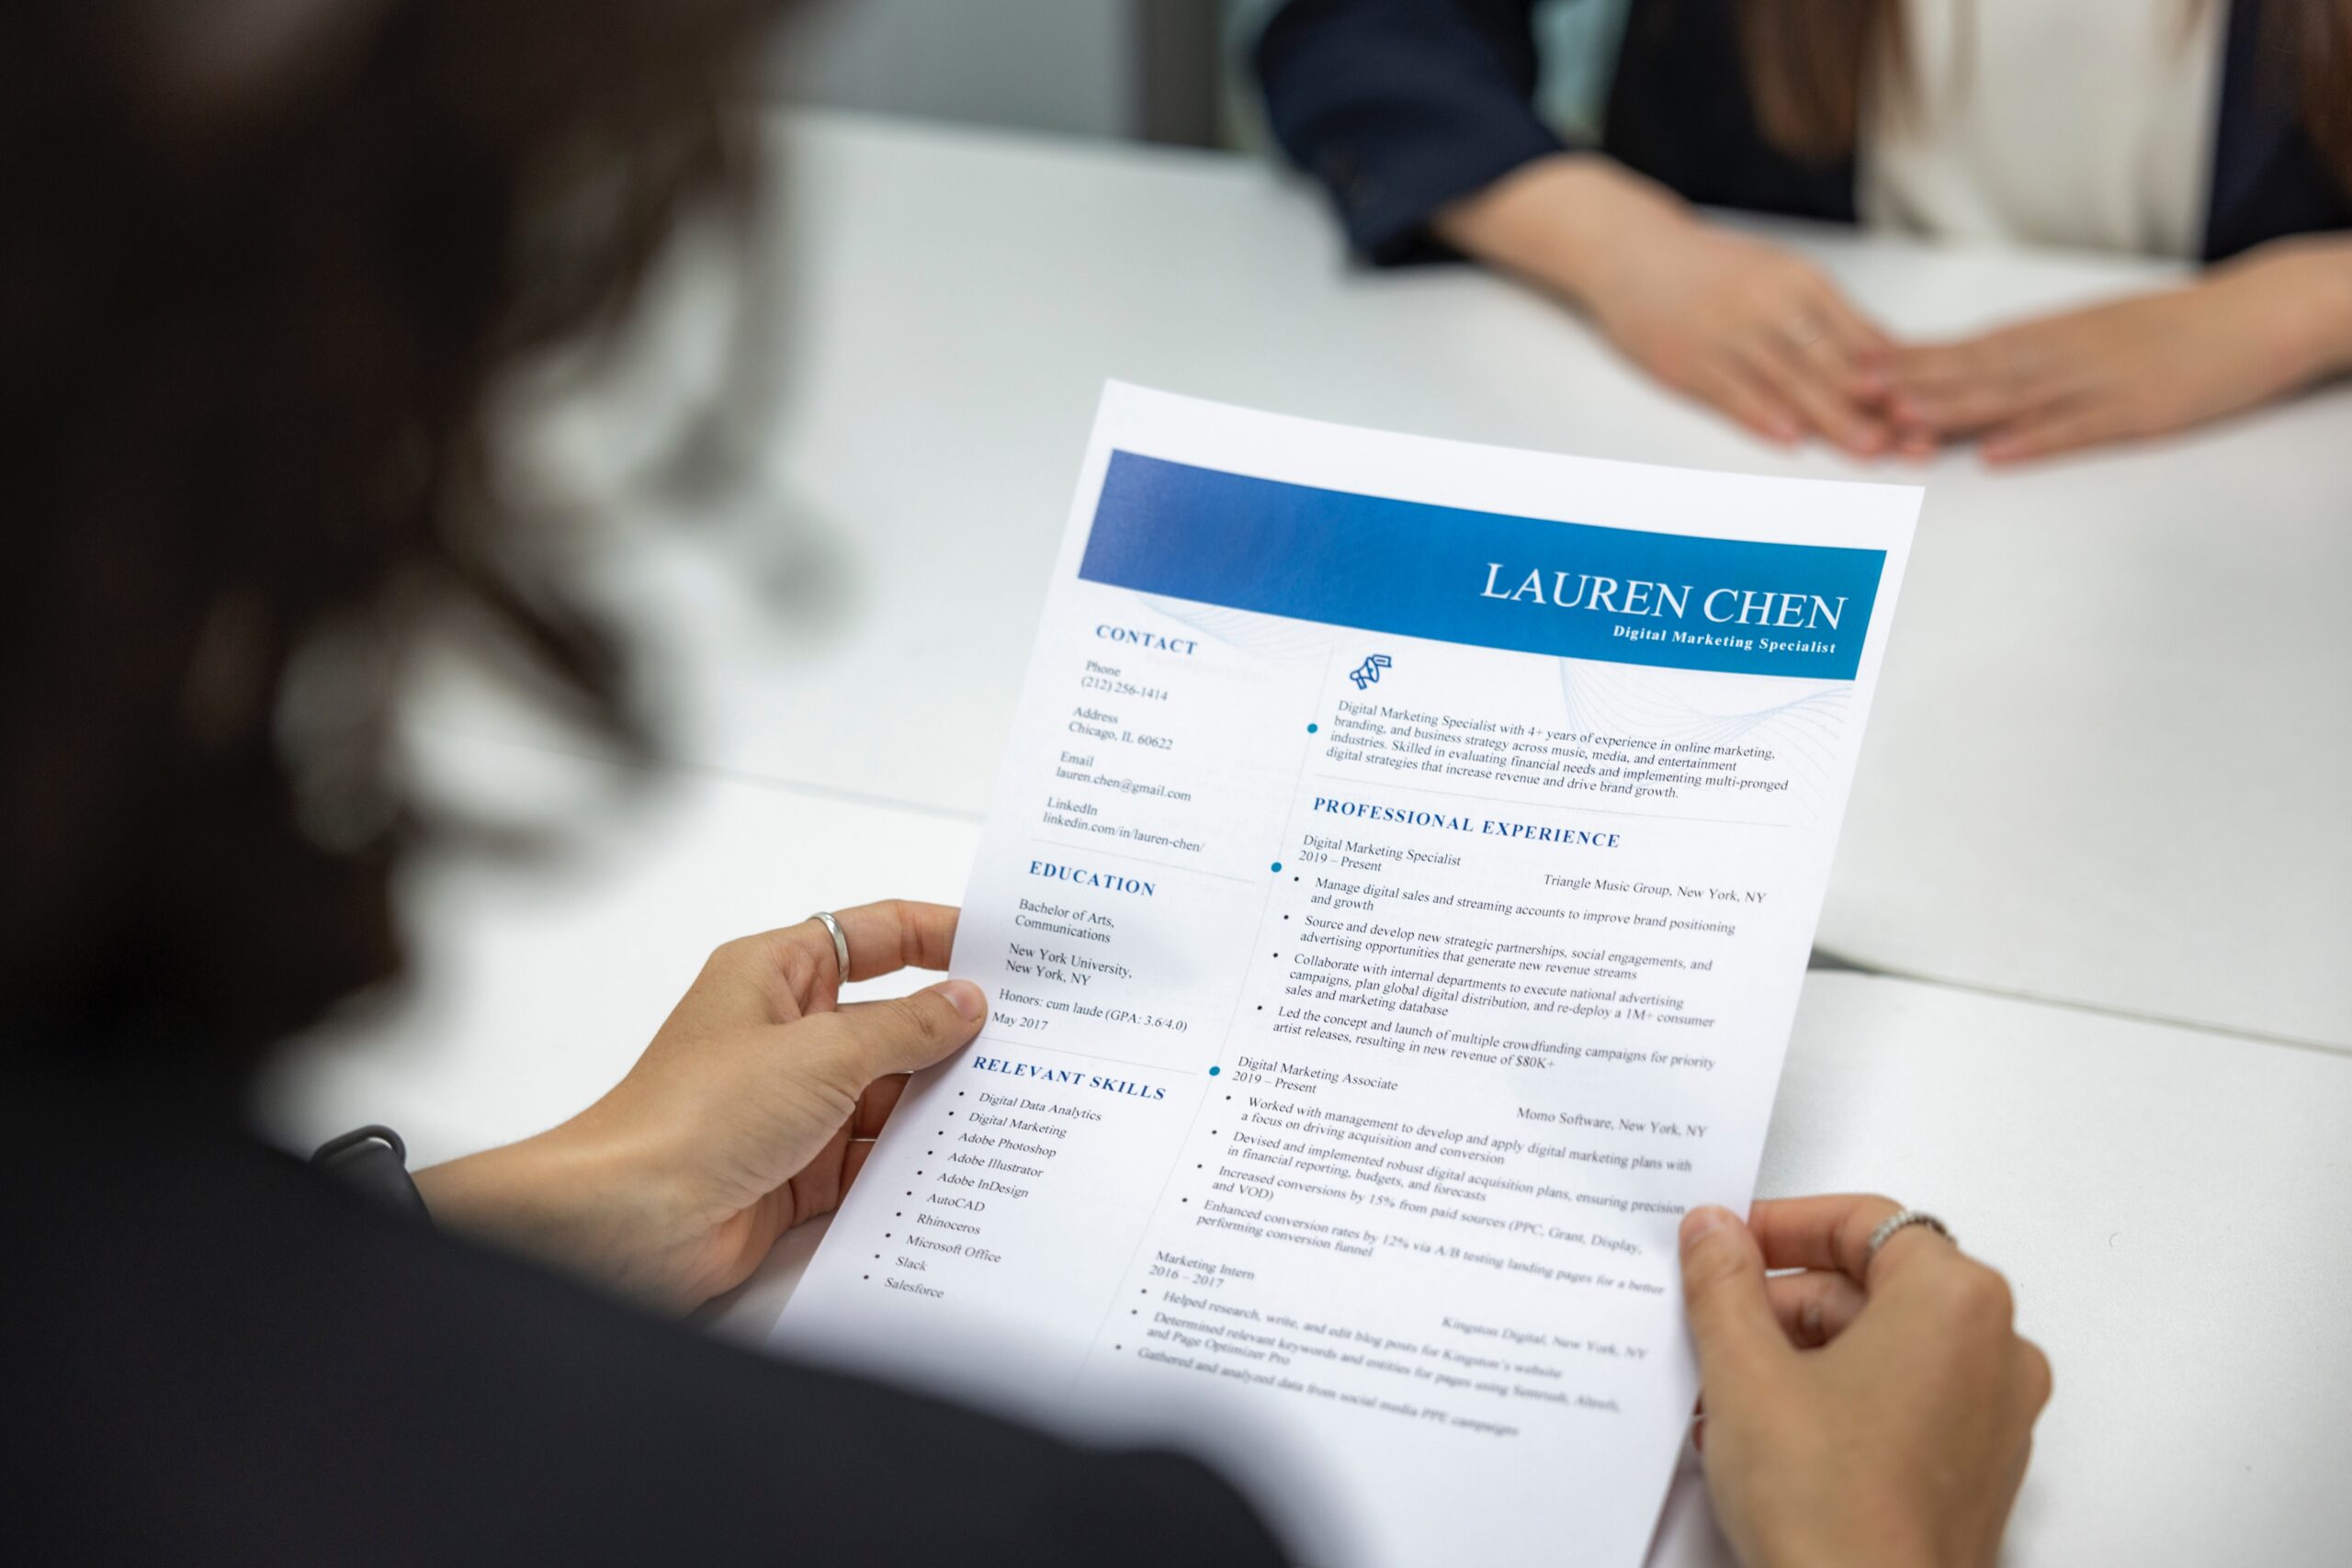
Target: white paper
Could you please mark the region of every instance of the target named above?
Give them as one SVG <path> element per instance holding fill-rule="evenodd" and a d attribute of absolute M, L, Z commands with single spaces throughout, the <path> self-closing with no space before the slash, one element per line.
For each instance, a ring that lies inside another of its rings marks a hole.
<path fill-rule="evenodd" d="M 1639 1563 L 1698 1388 L 1679 1304 L 1675 1228 L 1690 1205 L 1747 1203 L 1920 496 L 1917 489 L 1690 472 L 1421 439 L 1267 415 L 1113 385 L 1101 407 L 962 917 L 953 968 L 988 987 L 994 1011 L 977 1043 L 912 1084 L 779 1324 L 776 1344 L 1092 1432 L 1174 1436 L 1219 1456 L 1315 1565 Z"/>

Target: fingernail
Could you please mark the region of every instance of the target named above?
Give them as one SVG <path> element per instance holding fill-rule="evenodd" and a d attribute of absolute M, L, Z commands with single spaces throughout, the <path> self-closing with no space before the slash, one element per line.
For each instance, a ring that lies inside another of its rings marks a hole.
<path fill-rule="evenodd" d="M 1715 1206 L 1703 1206 L 1688 1212 L 1680 1225 L 1679 1241 L 1681 1248 L 1687 1251 L 1701 1239 L 1734 1218 L 1727 1210 Z"/>
<path fill-rule="evenodd" d="M 978 1021 L 987 1012 L 987 1002 L 984 993 L 977 984 L 967 980 L 956 979 L 936 984 L 931 989 L 945 998 L 967 1021 Z"/>

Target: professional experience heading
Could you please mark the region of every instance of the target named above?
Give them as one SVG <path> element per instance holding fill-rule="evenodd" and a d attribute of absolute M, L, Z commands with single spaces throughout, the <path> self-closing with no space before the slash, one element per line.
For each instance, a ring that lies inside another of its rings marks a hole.
<path fill-rule="evenodd" d="M 1318 796 L 1313 798 L 1312 811 L 1378 822 L 1565 846 L 1613 850 L 1621 846 L 1621 835 L 1616 831 L 1554 827 L 1399 807 L 1371 801 Z"/>

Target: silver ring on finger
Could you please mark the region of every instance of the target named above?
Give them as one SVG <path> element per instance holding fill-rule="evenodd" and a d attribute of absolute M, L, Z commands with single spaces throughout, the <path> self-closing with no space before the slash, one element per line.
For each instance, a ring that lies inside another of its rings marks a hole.
<path fill-rule="evenodd" d="M 822 925 L 830 935 L 837 964 L 837 983 L 846 984 L 850 964 L 849 947 L 844 931 L 834 915 L 828 911 L 818 911 L 811 918 Z"/>
<path fill-rule="evenodd" d="M 1943 1221 L 1928 1213 L 1904 1206 L 1882 1222 L 1871 1233 L 1866 1247 L 1865 1274 L 1885 1243 L 1901 1231 L 1914 1225 L 1927 1226 L 1956 1245 L 1956 1238 Z"/>

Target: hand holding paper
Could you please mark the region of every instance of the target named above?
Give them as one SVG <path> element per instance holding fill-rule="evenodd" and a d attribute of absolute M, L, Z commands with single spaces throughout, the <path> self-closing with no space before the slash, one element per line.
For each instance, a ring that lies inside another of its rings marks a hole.
<path fill-rule="evenodd" d="M 958 929 L 954 964 L 989 990 L 992 1015 L 970 1050 L 915 1077 L 778 1327 L 778 1343 L 1095 1430 L 1173 1434 L 1220 1453 L 1317 1565 L 1555 1562 L 1563 1539 L 1590 1565 L 1639 1562 L 1698 1387 L 1681 1314 L 1676 1225 L 1694 1204 L 1746 1205 L 1917 503 L 1916 490 L 1683 472 L 1352 431 L 1115 388 L 1105 396 Z"/>

